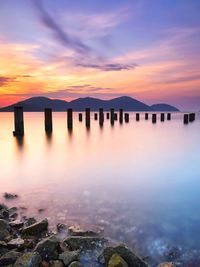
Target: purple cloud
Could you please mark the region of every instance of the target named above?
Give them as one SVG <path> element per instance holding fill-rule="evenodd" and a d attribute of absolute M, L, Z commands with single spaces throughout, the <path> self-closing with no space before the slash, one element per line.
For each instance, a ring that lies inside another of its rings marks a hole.
<path fill-rule="evenodd" d="M 104 71 L 117 71 L 128 70 L 136 68 L 139 65 L 135 63 L 131 64 L 121 64 L 117 63 L 105 64 L 91 64 L 79 63 L 76 65 L 81 67 L 88 68 L 96 69 Z"/>
<path fill-rule="evenodd" d="M 51 30 L 53 34 L 57 41 L 58 41 L 63 45 L 67 47 L 69 47 L 73 49 L 78 53 L 80 54 L 85 53 L 89 53 L 93 50 L 92 49 L 85 45 L 82 41 L 77 38 L 71 36 L 63 30 L 60 26 L 49 14 L 46 10 L 42 2 L 42 0 L 33 0 L 34 3 L 38 12 L 40 20 L 44 26 Z"/>

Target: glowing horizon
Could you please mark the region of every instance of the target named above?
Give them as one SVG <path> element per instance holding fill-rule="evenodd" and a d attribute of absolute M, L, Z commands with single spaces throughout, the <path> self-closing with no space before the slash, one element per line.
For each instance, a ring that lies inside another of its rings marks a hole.
<path fill-rule="evenodd" d="M 199 52 L 200 42 L 200 22 L 199 18 L 200 2 L 196 0 L 189 1 L 183 0 L 154 3 L 149 4 L 148 0 L 134 1 L 128 0 L 122 1 L 93 1 L 87 0 L 83 1 L 77 0 L 75 4 L 70 1 L 20 0 L 16 3 L 10 0 L 2 0 L 0 4 L 0 106 L 5 106 L 33 96 L 45 96 L 51 98 L 63 99 L 69 101 L 76 98 L 89 96 L 104 99 L 109 99 L 123 95 L 127 95 L 149 104 L 164 102 L 176 106 L 181 109 L 200 109 L 200 56 Z"/>

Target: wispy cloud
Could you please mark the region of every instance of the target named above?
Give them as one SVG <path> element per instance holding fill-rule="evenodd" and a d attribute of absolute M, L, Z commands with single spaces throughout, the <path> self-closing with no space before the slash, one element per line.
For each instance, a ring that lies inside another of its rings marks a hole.
<path fill-rule="evenodd" d="M 2 87 L 7 85 L 11 82 L 15 81 L 15 78 L 7 77 L 0 76 L 0 87 Z"/>
<path fill-rule="evenodd" d="M 117 71 L 128 70 L 136 68 L 139 65 L 135 63 L 129 64 L 121 64 L 117 63 L 103 64 L 90 64 L 78 63 L 77 66 L 84 67 L 84 68 L 88 68 L 95 69 L 103 71 Z"/>
<path fill-rule="evenodd" d="M 57 41 L 61 43 L 61 44 L 65 46 L 73 49 L 77 52 L 81 54 L 84 53 L 89 53 L 91 52 L 91 48 L 90 48 L 81 41 L 80 39 L 73 37 L 70 35 L 65 31 L 63 29 L 53 18 L 47 11 L 44 6 L 42 0 L 33 0 L 34 3 L 38 13 L 40 20 L 44 26 L 48 28 L 53 34 Z"/>

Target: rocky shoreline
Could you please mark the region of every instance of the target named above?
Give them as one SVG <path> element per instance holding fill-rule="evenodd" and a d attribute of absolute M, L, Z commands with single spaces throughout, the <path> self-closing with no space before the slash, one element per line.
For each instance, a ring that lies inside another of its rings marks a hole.
<path fill-rule="evenodd" d="M 50 231 L 48 228 L 48 220 L 44 219 L 37 222 L 34 217 L 28 218 L 18 219 L 18 209 L 15 207 L 9 208 L 3 204 L 0 204 L 0 267 L 62 267 L 66 266 L 73 267 L 145 267 L 149 266 L 145 261 L 129 249 L 126 245 L 122 244 L 115 246 L 111 246 L 110 241 L 103 237 L 101 233 L 89 230 L 84 230 L 78 227 L 70 226 L 70 227 L 64 224 L 58 224 L 55 231 Z M 158 266 L 161 267 L 173 267 L 173 263 L 163 263 Z M 18 196 L 6 193 L 5 198 L 10 199 L 16 198 Z"/>

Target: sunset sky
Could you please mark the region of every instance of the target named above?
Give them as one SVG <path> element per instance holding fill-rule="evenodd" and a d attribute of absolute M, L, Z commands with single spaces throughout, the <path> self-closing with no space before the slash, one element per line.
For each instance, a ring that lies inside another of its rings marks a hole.
<path fill-rule="evenodd" d="M 104 99 L 108 99 L 122 95 L 129 95 L 148 104 L 163 102 L 175 105 L 183 110 L 190 109 L 200 110 L 200 0 L 194 0 L 61 0 L 0 0 L 0 106 L 4 106 L 32 96 L 44 96 L 69 100 L 80 97 L 90 96 Z"/>

